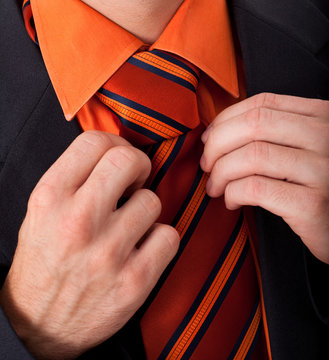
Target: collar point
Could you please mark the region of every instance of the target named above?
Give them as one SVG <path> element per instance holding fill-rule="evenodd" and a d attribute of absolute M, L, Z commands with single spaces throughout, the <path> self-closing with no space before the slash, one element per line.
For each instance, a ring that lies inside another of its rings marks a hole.
<path fill-rule="evenodd" d="M 239 89 L 236 89 L 231 92 L 231 93 L 234 98 L 238 99 L 240 97 L 240 93 Z"/>
<path fill-rule="evenodd" d="M 68 121 L 70 121 L 74 118 L 75 114 L 68 113 L 64 112 L 65 119 Z"/>

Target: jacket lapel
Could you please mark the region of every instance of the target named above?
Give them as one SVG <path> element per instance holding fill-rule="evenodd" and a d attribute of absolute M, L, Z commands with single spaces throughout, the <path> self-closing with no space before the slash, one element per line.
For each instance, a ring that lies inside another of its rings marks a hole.
<path fill-rule="evenodd" d="M 297 42 L 302 46 L 310 51 L 314 54 L 317 54 L 329 40 L 329 14 L 328 5 L 326 5 L 327 9 L 324 6 L 327 0 L 278 0 L 274 1 L 262 0 L 232 0 L 233 7 L 238 8 L 248 13 L 278 30 Z"/>
<path fill-rule="evenodd" d="M 231 0 L 231 6 L 242 50 L 246 73 L 248 96 L 265 91 L 306 97 L 329 98 L 329 61 L 328 52 L 329 30 L 329 14 L 325 14 L 319 7 L 309 0 L 277 0 L 273 1 L 263 0 Z M 318 4 L 322 1 L 327 0 L 318 0 Z"/>
<path fill-rule="evenodd" d="M 64 119 L 51 85 L 38 47 L 31 41 L 26 32 L 22 17 L 20 6 L 14 0 L 1 3 L 0 20 L 0 47 L 2 51 L 6 48 L 6 54 L 1 55 L 0 77 L 1 81 L 0 92 L 0 189 L 0 212 L 1 216 L 0 229 L 0 265 L 10 265 L 16 247 L 18 230 L 25 214 L 28 197 L 38 180 L 80 131 L 76 122 L 67 123 Z"/>

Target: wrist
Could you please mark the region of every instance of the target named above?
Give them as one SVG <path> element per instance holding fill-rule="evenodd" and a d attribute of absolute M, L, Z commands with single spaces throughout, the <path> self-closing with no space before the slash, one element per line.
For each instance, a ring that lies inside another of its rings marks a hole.
<path fill-rule="evenodd" d="M 56 359 L 73 359 L 80 355 L 82 352 L 75 349 L 72 345 L 60 340 L 56 336 L 51 334 L 49 330 L 45 330 L 43 326 L 36 321 L 34 321 L 31 315 L 28 317 L 15 300 L 13 295 L 10 292 L 6 283 L 0 291 L 0 304 L 10 324 L 17 335 L 26 348 L 36 359 L 41 360 L 45 359 L 49 360 Z M 52 328 L 51 327 L 48 323 L 48 328 Z"/>

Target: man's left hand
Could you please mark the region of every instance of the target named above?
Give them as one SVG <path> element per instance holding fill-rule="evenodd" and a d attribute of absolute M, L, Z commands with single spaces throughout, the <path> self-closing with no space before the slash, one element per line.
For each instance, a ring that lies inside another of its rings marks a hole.
<path fill-rule="evenodd" d="M 329 264 L 329 101 L 263 93 L 245 100 L 228 108 L 218 115 L 202 136 L 202 140 L 205 144 L 204 153 L 201 159 L 201 168 L 211 174 L 207 186 L 207 193 L 212 197 L 218 197 L 224 194 L 227 208 L 232 210 L 244 205 L 259 206 L 283 218 L 286 222 L 318 259 Z"/>

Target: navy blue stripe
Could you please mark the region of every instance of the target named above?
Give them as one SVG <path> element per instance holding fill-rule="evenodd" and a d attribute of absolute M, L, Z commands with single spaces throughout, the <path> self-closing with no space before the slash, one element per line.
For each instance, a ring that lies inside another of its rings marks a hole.
<path fill-rule="evenodd" d="M 133 57 L 126 61 L 138 67 L 153 73 L 161 77 L 165 78 L 182 86 L 194 92 L 195 94 L 196 90 L 195 86 L 188 81 L 181 78 L 177 76 L 160 69 L 150 64 L 144 62 L 140 60 Z"/>
<path fill-rule="evenodd" d="M 183 237 L 180 242 L 180 246 L 177 253 L 166 269 L 163 273 L 158 282 L 154 288 L 144 304 L 139 311 L 139 315 L 142 316 L 150 305 L 160 290 L 162 286 L 174 267 L 180 257 L 188 242 L 199 222 L 208 204 L 210 199 L 207 195 L 205 195 L 188 229 Z M 189 202 L 188 198 L 191 199 L 200 181 L 200 179 L 203 173 L 200 167 L 199 168 L 194 182 L 190 191 L 184 203 Z M 186 207 L 182 206 L 178 213 L 182 213 Z M 173 223 L 170 225 L 174 226 Z"/>
<path fill-rule="evenodd" d="M 146 128 L 142 125 L 138 125 L 134 122 L 129 120 L 130 119 L 125 118 L 107 105 L 105 104 L 108 109 L 116 115 L 122 124 L 128 128 L 137 132 L 157 142 L 167 141 L 166 140 L 168 139 L 164 136 L 168 136 L 167 134 L 160 130 L 157 131 L 164 134 L 165 135 L 163 136 L 162 136 Z M 141 124 L 144 124 L 142 123 L 144 122 L 140 121 Z M 132 118 L 132 119 L 136 121 L 136 119 Z"/>
<path fill-rule="evenodd" d="M 183 62 L 167 53 L 155 49 L 155 50 L 149 51 L 155 55 L 176 65 L 179 66 L 189 72 L 199 81 L 199 79 L 198 75 L 193 69 Z"/>
<path fill-rule="evenodd" d="M 202 215 L 206 208 L 210 200 L 209 196 L 206 194 L 199 207 L 194 217 L 184 235 L 182 238 L 180 243 L 180 247 L 178 252 L 179 256 L 186 246 L 192 235 L 200 220 Z"/>
<path fill-rule="evenodd" d="M 152 160 L 158 150 L 162 144 L 163 143 L 159 142 L 151 146 L 151 147 L 147 153 L 148 157 Z"/>
<path fill-rule="evenodd" d="M 249 243 L 247 240 L 241 254 L 238 260 L 225 285 L 219 295 L 208 315 L 188 347 L 185 351 L 181 359 L 189 359 L 200 342 L 220 308 L 240 271 L 249 250 Z M 215 266 L 206 282 L 184 319 L 167 344 L 158 359 L 165 359 L 183 332 L 195 313 L 214 280 L 221 266 L 218 267 L 219 261 Z"/>
<path fill-rule="evenodd" d="M 30 24 L 33 29 L 34 29 L 35 33 L 34 40 L 32 40 L 36 43 L 35 44 L 39 46 L 38 38 L 37 35 L 35 27 L 34 19 L 32 16 L 30 19 Z"/>
<path fill-rule="evenodd" d="M 22 9 L 22 11 L 24 11 L 26 7 L 30 5 L 30 0 L 26 2 Z"/>
<path fill-rule="evenodd" d="M 207 279 L 188 312 L 175 332 L 164 349 L 162 353 L 167 354 L 171 351 L 171 349 L 177 341 L 181 334 L 188 324 L 203 300 L 205 295 L 208 291 L 224 262 L 227 256 L 235 242 L 241 228 L 243 220 L 243 215 L 241 214 L 233 231 L 228 241 L 220 255 L 210 274 Z"/>
<path fill-rule="evenodd" d="M 259 323 L 259 325 L 253 341 L 249 349 L 249 350 L 246 355 L 244 360 L 246 360 L 250 359 L 253 354 L 255 348 L 260 335 L 260 331 L 261 327 Z"/>
<path fill-rule="evenodd" d="M 166 124 L 183 133 L 185 133 L 191 129 L 188 128 L 173 119 L 166 116 L 156 111 L 144 106 L 124 97 L 114 93 L 110 91 L 103 88 L 100 88 L 98 91 L 105 96 L 121 103 L 143 113 L 160 121 L 165 124 Z M 177 135 L 181 135 L 178 132 Z"/>
<path fill-rule="evenodd" d="M 39 46 L 38 37 L 37 38 L 37 34 L 35 31 L 35 37 L 34 42 L 37 43 L 35 44 Z"/>
<path fill-rule="evenodd" d="M 183 214 L 192 198 L 197 188 L 204 173 L 200 167 L 199 167 L 195 178 L 191 188 L 187 196 L 180 209 L 176 215 L 171 225 L 175 227 L 178 223 Z"/>
<path fill-rule="evenodd" d="M 178 139 L 174 147 L 171 152 L 171 153 L 165 162 L 159 170 L 153 181 L 150 186 L 151 191 L 155 191 L 160 183 L 164 177 L 169 168 L 177 156 L 185 140 L 186 136 L 185 134 L 183 135 L 178 137 Z"/>
<path fill-rule="evenodd" d="M 185 360 L 189 359 L 192 355 L 197 346 L 200 342 L 220 308 L 227 295 L 231 288 L 241 269 L 249 250 L 249 240 L 245 244 L 244 248 L 238 261 L 227 282 L 210 312 L 205 321 L 192 341 L 189 347 L 182 357 L 181 359 Z"/>
<path fill-rule="evenodd" d="M 142 135 L 147 137 L 157 142 L 161 142 L 167 139 L 147 129 L 142 126 L 139 126 L 138 124 L 131 122 L 128 120 L 117 114 L 116 112 L 109 108 L 110 110 L 114 112 L 116 116 L 118 116 L 119 119 L 122 124 L 130 129 L 135 131 L 141 134 Z"/>
<path fill-rule="evenodd" d="M 254 317 L 258 307 L 259 303 L 259 299 L 257 299 L 256 303 L 255 303 L 251 313 L 245 325 L 244 326 L 242 331 L 235 345 L 234 346 L 232 351 L 228 358 L 228 360 L 230 360 L 234 359 L 235 356 L 243 341 L 245 337 L 247 332 L 249 329 Z"/>

